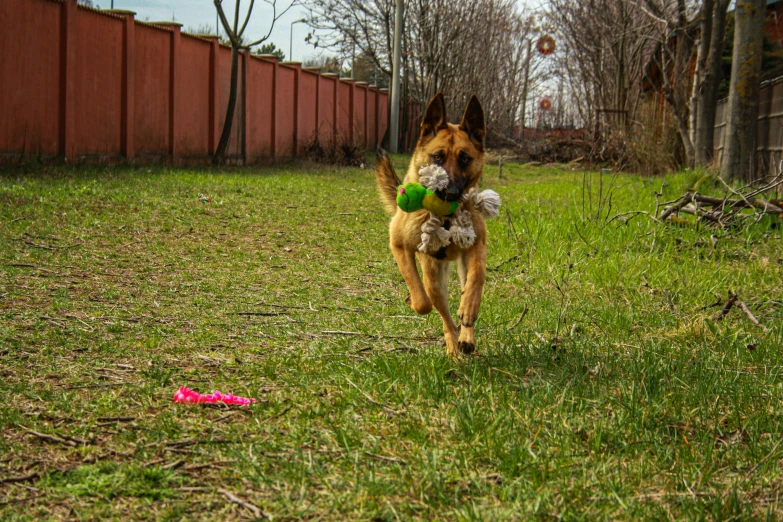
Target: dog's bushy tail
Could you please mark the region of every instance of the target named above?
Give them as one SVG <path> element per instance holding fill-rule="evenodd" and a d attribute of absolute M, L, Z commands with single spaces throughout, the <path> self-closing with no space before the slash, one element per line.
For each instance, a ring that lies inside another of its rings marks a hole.
<path fill-rule="evenodd" d="M 397 193 L 397 188 L 401 183 L 395 172 L 387 152 L 379 146 L 376 149 L 376 180 L 378 193 L 386 211 L 391 215 L 395 214 L 397 207 L 396 199 Z"/>

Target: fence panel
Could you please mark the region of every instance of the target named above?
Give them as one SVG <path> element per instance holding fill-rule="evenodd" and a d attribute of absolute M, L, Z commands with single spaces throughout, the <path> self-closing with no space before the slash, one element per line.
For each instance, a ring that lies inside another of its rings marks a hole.
<path fill-rule="evenodd" d="M 231 50 L 213 39 L 181 33 L 179 24 L 168 22 L 138 22 L 131 11 L 102 11 L 77 5 L 76 0 L 1 0 L 0 5 L 0 125 L 0 165 L 24 160 L 24 156 L 57 157 L 72 161 L 135 161 L 206 162 L 216 149 L 225 118 L 230 88 Z M 293 158 L 316 137 L 323 147 L 345 142 L 370 150 L 384 136 L 387 124 L 388 93 L 366 84 L 302 69 L 300 65 L 242 53 L 239 58 L 238 90 L 228 154 L 233 161 L 246 162 Z M 408 107 L 405 113 L 418 119 L 418 107 Z"/>
<path fill-rule="evenodd" d="M 134 56 L 134 103 L 133 114 L 134 118 L 135 144 L 134 156 L 142 158 L 146 156 L 164 156 L 168 154 L 170 146 L 169 111 L 171 56 L 170 50 L 171 40 L 170 32 L 157 27 L 138 24 L 135 29 Z"/>
<path fill-rule="evenodd" d="M 783 158 L 783 77 L 762 83 L 759 94 L 759 112 L 757 128 L 757 157 L 759 172 L 763 175 L 774 175 L 780 171 L 780 163 Z M 714 140 L 714 155 L 717 165 L 722 162 L 727 139 L 728 99 L 719 100 L 717 107 Z"/>
<path fill-rule="evenodd" d="M 0 8 L 0 85 L 0 153 L 16 155 L 29 154 L 46 157 L 59 155 L 60 151 L 60 114 L 62 110 L 61 93 L 64 79 L 61 74 L 62 48 L 61 16 L 62 4 L 44 1 L 24 2 L 1 0 Z"/>
<path fill-rule="evenodd" d="M 74 27 L 75 67 L 79 74 L 75 75 L 74 106 L 76 155 L 80 157 L 99 156 L 119 156 L 121 152 L 122 97 L 123 81 L 123 22 L 121 18 L 107 15 L 91 9 L 78 8 Z"/>
<path fill-rule="evenodd" d="M 209 137 L 210 109 L 210 63 L 211 42 L 206 40 L 183 35 L 180 42 L 181 59 L 179 63 L 179 79 L 176 96 L 178 100 L 175 120 L 178 126 L 177 137 L 177 151 L 182 158 L 195 160 L 208 158 L 211 154 Z"/>

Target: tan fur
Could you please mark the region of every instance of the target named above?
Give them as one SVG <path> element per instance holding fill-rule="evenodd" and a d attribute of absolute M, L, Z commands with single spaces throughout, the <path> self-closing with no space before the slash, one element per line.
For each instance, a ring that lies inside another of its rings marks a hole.
<path fill-rule="evenodd" d="M 376 151 L 376 182 L 379 195 L 386 211 L 389 215 L 394 215 L 397 209 L 396 198 L 397 187 L 401 184 L 395 173 L 388 154 L 384 150 L 379 147 Z"/>
<path fill-rule="evenodd" d="M 475 348 L 474 324 L 478 315 L 486 273 L 486 227 L 483 216 L 468 204 L 463 205 L 471 214 L 477 241 L 469 249 L 463 250 L 453 244 L 447 247 L 442 259 L 418 252 L 417 248 L 421 240 L 421 226 L 430 216 L 425 210 L 412 213 L 403 212 L 396 205 L 396 190 L 399 182 L 387 155 L 380 150 L 377 161 L 376 178 L 379 193 L 386 209 L 394 213 L 390 226 L 390 248 L 410 292 L 407 302 L 418 314 L 429 314 L 434 307 L 441 315 L 448 355 L 473 352 Z M 420 168 L 438 160 L 449 175 L 450 183 L 464 193 L 478 184 L 483 172 L 484 160 L 483 136 L 485 131 L 483 110 L 475 96 L 471 98 L 460 125 L 447 124 L 444 97 L 439 93 L 429 103 L 421 125 L 421 134 L 403 182 L 417 182 Z M 458 314 L 462 327 L 457 326 L 450 314 L 448 303 L 448 282 L 449 266 L 451 261 L 457 261 L 460 281 L 463 291 Z M 417 270 L 416 258 L 421 266 L 422 278 Z M 466 157 L 471 158 L 467 166 L 460 161 Z"/>

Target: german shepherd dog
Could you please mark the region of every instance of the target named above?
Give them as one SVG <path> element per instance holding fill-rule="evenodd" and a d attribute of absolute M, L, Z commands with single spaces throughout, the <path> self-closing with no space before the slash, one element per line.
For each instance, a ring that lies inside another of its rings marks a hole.
<path fill-rule="evenodd" d="M 376 180 L 379 194 L 387 212 L 393 215 L 390 225 L 390 248 L 409 290 L 408 305 L 419 314 L 429 314 L 435 308 L 442 318 L 447 352 L 450 356 L 473 353 L 476 345 L 474 327 L 477 318 L 486 276 L 486 226 L 483 216 L 467 202 L 462 205 L 471 215 L 476 236 L 474 244 L 469 249 L 462 249 L 453 243 L 431 255 L 418 252 L 423 224 L 431 217 L 426 209 L 407 214 L 398 208 L 396 202 L 397 190 L 400 182 L 385 151 L 377 149 Z M 442 94 L 438 93 L 428 104 L 421 123 L 421 133 L 405 178 L 405 182 L 418 182 L 420 168 L 434 163 L 442 167 L 449 175 L 449 183 L 446 189 L 435 193 L 447 201 L 459 201 L 466 192 L 478 184 L 483 172 L 485 123 L 483 108 L 475 95 L 469 100 L 460 125 L 448 123 L 445 102 Z M 449 311 L 448 288 L 449 267 L 452 261 L 457 261 L 458 273 L 462 291 L 458 315 L 461 327 L 456 324 Z M 416 257 L 421 265 L 423 284 L 417 269 Z M 446 217 L 443 227 L 448 230 L 450 221 Z"/>

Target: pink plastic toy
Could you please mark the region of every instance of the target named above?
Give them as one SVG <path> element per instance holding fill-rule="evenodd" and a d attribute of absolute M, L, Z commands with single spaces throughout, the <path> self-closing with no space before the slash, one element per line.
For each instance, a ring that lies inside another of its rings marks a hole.
<path fill-rule="evenodd" d="M 255 398 L 247 398 L 230 394 L 223 394 L 219 391 L 216 391 L 212 394 L 201 394 L 183 386 L 174 394 L 174 402 L 179 403 L 216 403 L 221 402 L 226 404 L 247 405 L 257 402 Z"/>

